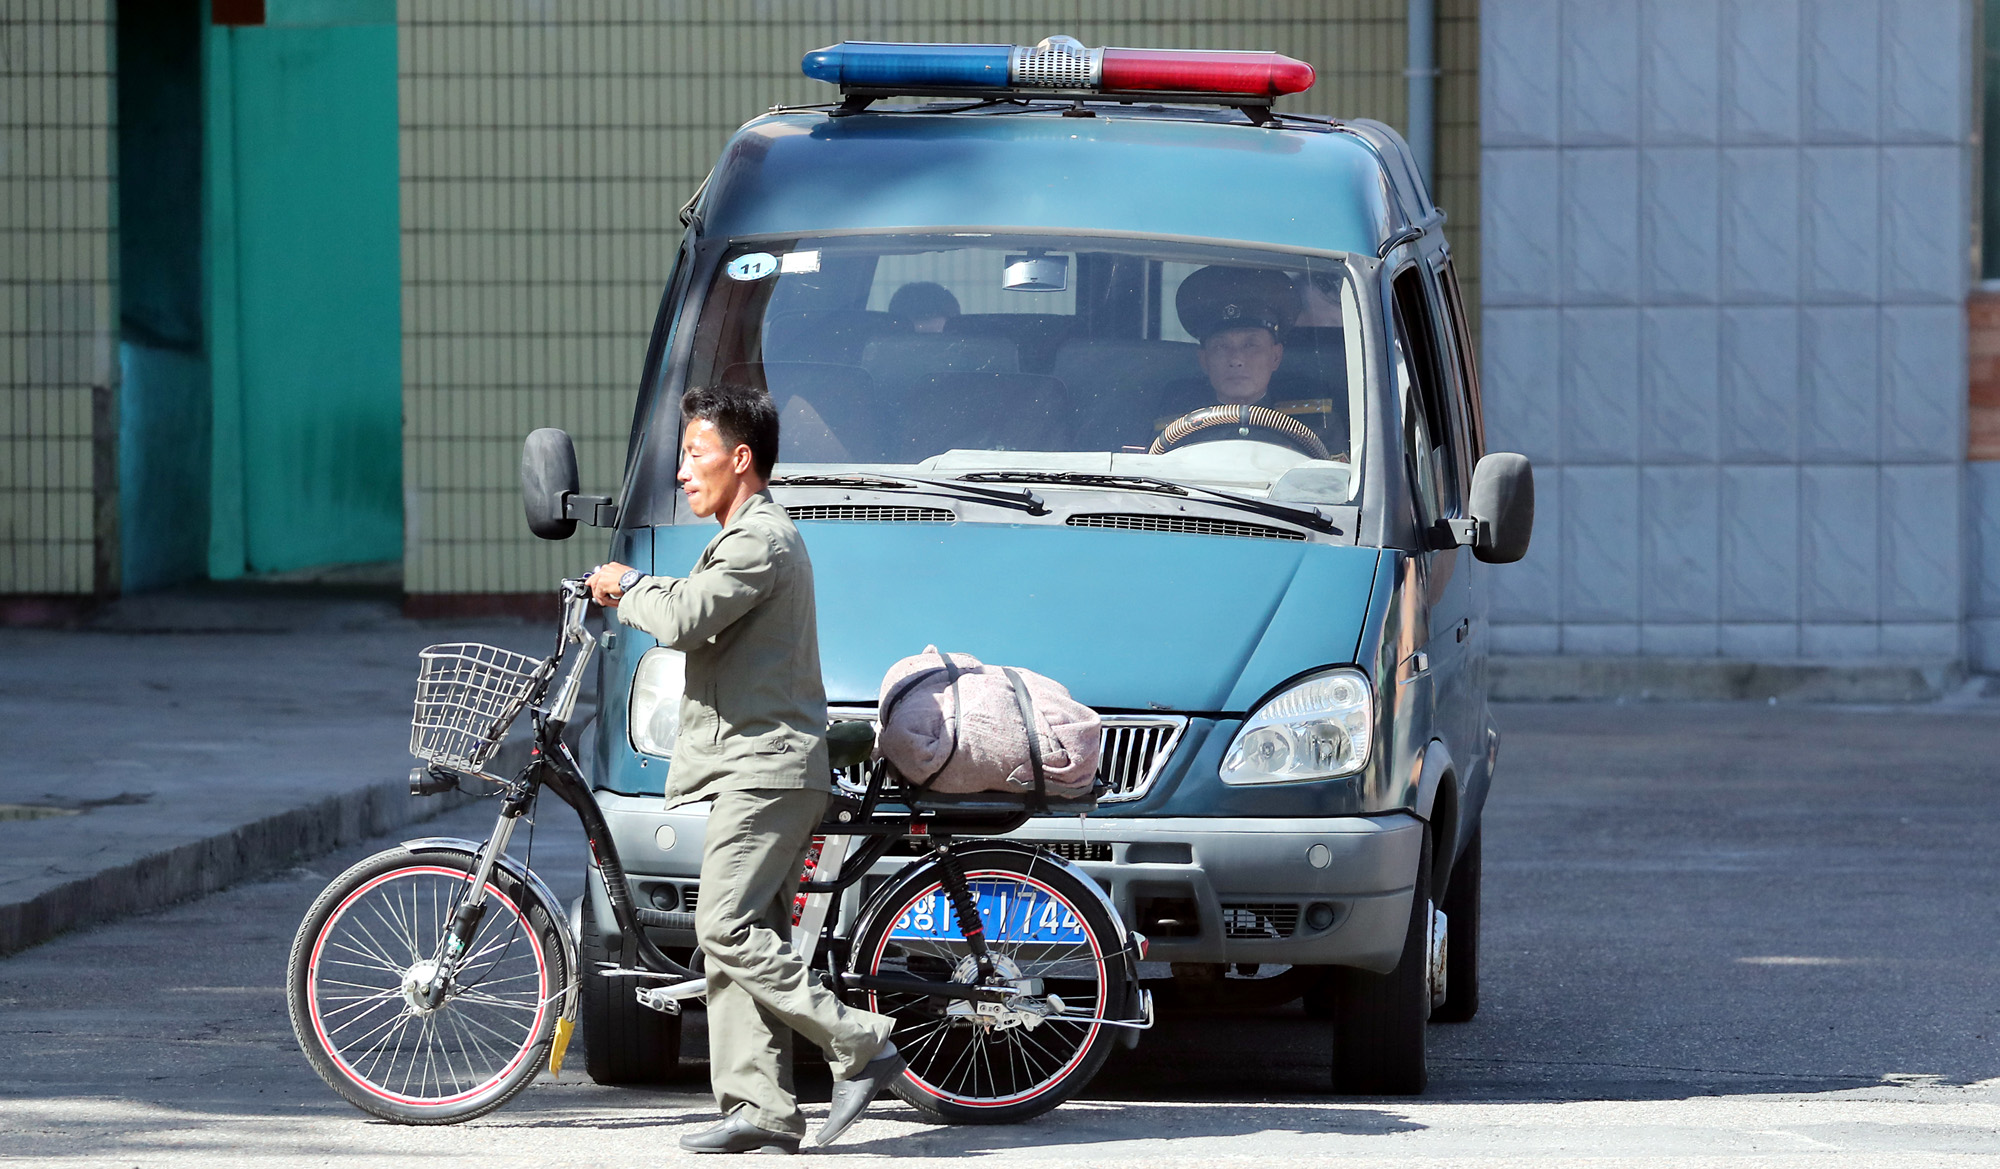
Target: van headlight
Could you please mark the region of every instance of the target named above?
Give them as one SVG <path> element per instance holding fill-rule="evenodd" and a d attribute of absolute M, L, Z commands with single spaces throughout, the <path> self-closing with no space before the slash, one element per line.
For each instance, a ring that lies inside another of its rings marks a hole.
<path fill-rule="evenodd" d="M 1373 736 L 1373 707 L 1371 687 L 1365 675 L 1354 669 L 1337 669 L 1310 677 L 1278 694 L 1244 721 L 1219 768 L 1222 781 L 1232 783 L 1271 783 L 1331 778 L 1359 772 L 1367 762 Z"/>
<path fill-rule="evenodd" d="M 629 706 L 629 736 L 634 749 L 648 755 L 671 758 L 680 725 L 680 707 L 685 687 L 685 655 L 680 651 L 659 646 L 649 650 L 642 656 L 634 675 Z"/>

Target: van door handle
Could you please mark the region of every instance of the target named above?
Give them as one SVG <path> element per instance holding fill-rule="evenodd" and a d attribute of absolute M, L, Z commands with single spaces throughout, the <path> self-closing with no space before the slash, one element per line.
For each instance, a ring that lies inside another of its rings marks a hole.
<path fill-rule="evenodd" d="M 1456 641 L 1461 643 L 1467 639 L 1471 634 L 1471 623 L 1469 617 L 1462 619 L 1455 632 Z"/>

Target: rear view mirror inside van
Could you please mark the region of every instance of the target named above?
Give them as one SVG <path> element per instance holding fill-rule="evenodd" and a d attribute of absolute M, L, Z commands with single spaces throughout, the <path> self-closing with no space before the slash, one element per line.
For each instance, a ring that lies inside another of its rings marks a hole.
<path fill-rule="evenodd" d="M 1004 260 L 1003 286 L 1010 291 L 1045 292 L 1065 291 L 1067 284 L 1068 257 L 1036 251 L 1029 254 L 1007 255 Z"/>

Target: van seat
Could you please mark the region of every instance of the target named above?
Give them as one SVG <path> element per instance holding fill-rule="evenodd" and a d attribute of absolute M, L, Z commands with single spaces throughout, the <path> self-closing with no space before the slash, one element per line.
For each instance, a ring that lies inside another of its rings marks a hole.
<path fill-rule="evenodd" d="M 900 416 L 904 441 L 904 460 L 914 462 L 953 449 L 1038 451 L 1070 449 L 1073 418 L 1067 390 L 1059 379 L 1043 375 L 1018 373 L 942 372 L 921 377 L 904 400 Z"/>
<path fill-rule="evenodd" d="M 1013 341 L 1001 338 L 928 334 L 882 337 L 869 341 L 861 352 L 859 364 L 866 369 L 882 392 L 893 402 L 905 396 L 919 380 L 936 373 L 1018 373 L 1018 348 Z"/>
<path fill-rule="evenodd" d="M 1202 376 L 1194 358 L 1198 348 L 1193 343 L 1109 338 L 1072 338 L 1057 349 L 1051 372 L 1067 386 L 1076 411 L 1076 440 L 1078 449 L 1118 450 L 1121 446 L 1151 442 L 1151 427 L 1166 386 L 1180 379 Z"/>
<path fill-rule="evenodd" d="M 830 363 L 772 361 L 734 364 L 725 369 L 722 380 L 766 388 L 782 417 L 780 461 L 807 462 L 869 462 L 883 460 L 889 452 L 884 404 L 866 371 L 857 366 Z"/>
<path fill-rule="evenodd" d="M 765 323 L 762 341 L 762 353 L 765 360 L 776 362 L 824 362 L 852 365 L 858 361 L 865 346 L 874 338 L 901 329 L 900 323 L 887 313 L 862 310 L 839 309 L 779 313 Z"/>

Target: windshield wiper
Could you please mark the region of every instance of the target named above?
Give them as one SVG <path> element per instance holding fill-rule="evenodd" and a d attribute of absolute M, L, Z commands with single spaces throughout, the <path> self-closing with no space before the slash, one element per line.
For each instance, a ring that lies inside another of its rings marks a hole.
<path fill-rule="evenodd" d="M 846 488 L 905 491 L 921 495 L 942 496 L 1014 508 L 1036 516 L 1049 515 L 1049 509 L 1040 497 L 1026 488 L 1013 489 L 983 488 L 959 481 L 942 481 L 870 472 L 846 474 L 814 474 L 778 476 L 769 481 L 772 486 Z"/>
<path fill-rule="evenodd" d="M 1215 502 L 1294 523 L 1319 531 L 1337 535 L 1344 533 L 1316 508 L 1296 507 L 1201 486 L 1145 476 L 1080 472 L 1009 470 L 970 473 L 960 478 L 968 480 L 1017 483 L 1038 482 L 1071 484 L 1109 489 L 1137 490 L 1184 496 L 1195 493 Z"/>

